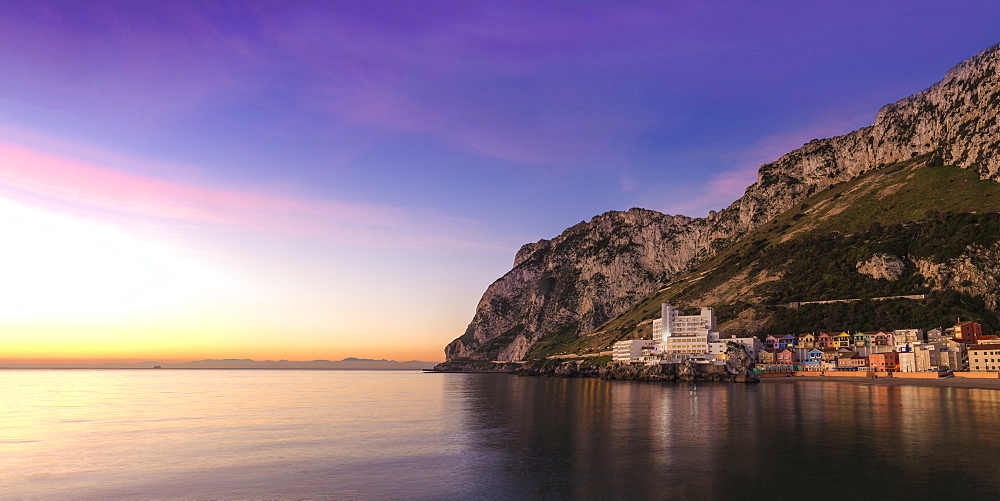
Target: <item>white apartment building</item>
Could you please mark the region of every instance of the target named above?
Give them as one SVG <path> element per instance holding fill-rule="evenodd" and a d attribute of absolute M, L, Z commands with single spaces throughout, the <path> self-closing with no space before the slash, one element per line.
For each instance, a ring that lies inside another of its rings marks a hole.
<path fill-rule="evenodd" d="M 882 353 L 886 353 L 896 351 L 896 347 L 891 344 L 889 345 L 859 346 L 852 347 L 852 351 L 857 351 L 860 356 L 868 356 L 872 354 Z"/>
<path fill-rule="evenodd" d="M 932 359 L 932 355 L 935 350 L 933 345 L 927 345 L 919 344 L 912 347 L 911 351 L 898 353 L 900 372 L 919 372 L 928 371 L 933 368 Z"/>
<path fill-rule="evenodd" d="M 925 339 L 923 329 L 902 329 L 893 331 L 893 344 L 895 351 L 904 352 L 913 351 L 916 345 L 923 343 Z"/>
<path fill-rule="evenodd" d="M 941 338 L 937 341 L 930 344 L 936 348 L 932 355 L 932 367 L 951 370 L 960 371 L 969 370 L 968 345 L 946 338 Z"/>
<path fill-rule="evenodd" d="M 994 345 L 985 344 L 981 345 L 972 345 L 968 350 L 969 370 L 975 372 L 1000 372 L 1000 345 Z"/>
<path fill-rule="evenodd" d="M 645 339 L 637 339 L 633 340 L 625 340 L 616 342 L 613 346 L 613 361 L 618 362 L 635 362 L 640 361 L 644 354 L 644 349 L 649 349 L 654 347 L 654 341 Z"/>
<path fill-rule="evenodd" d="M 653 340 L 661 351 L 665 354 L 707 354 L 709 350 L 709 343 L 718 340 L 714 310 L 710 307 L 702 307 L 699 315 L 683 315 L 668 303 L 662 303 L 661 308 L 661 317 L 658 322 L 654 319 L 653 326 Z"/>

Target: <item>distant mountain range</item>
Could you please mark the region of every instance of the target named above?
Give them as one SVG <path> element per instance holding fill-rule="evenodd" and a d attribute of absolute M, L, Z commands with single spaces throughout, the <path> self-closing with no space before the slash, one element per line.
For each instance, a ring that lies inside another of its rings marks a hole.
<path fill-rule="evenodd" d="M 362 359 L 349 357 L 339 361 L 320 360 L 306 361 L 290 361 L 286 360 L 270 361 L 257 361 L 249 359 L 210 359 L 178 363 L 165 363 L 149 361 L 131 363 L 79 364 L 0 364 L 0 369 L 46 368 L 112 369 L 150 369 L 154 368 L 169 369 L 294 369 L 317 370 L 419 370 L 433 368 L 435 362 L 411 361 L 402 362 L 382 359 Z"/>
<path fill-rule="evenodd" d="M 606 351 L 617 340 L 649 335 L 650 321 L 659 315 L 659 302 L 671 302 L 682 309 L 713 305 L 724 333 L 759 334 L 795 331 L 938 327 L 961 316 L 1000 330 L 1000 57 L 998 44 L 950 69 L 941 81 L 923 91 L 881 108 L 873 125 L 838 137 L 814 140 L 759 169 L 757 179 L 735 203 L 702 219 L 639 209 L 605 213 L 569 228 L 555 238 L 524 245 L 516 254 L 512 269 L 487 288 L 465 333 L 444 348 L 448 361 L 511 361 L 563 354 Z M 926 294 L 928 299 L 788 307 L 791 303 Z"/>

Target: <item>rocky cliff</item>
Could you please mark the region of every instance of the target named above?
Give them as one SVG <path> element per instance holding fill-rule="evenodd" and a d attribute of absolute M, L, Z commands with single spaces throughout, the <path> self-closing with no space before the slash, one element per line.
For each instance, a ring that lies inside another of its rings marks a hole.
<path fill-rule="evenodd" d="M 813 141 L 760 168 L 757 181 L 746 190 L 745 195 L 725 209 L 706 218 L 671 216 L 638 208 L 625 212 L 610 212 L 570 228 L 556 238 L 525 245 L 515 256 L 513 269 L 491 285 L 482 298 L 467 331 L 444 349 L 448 359 L 511 360 L 548 355 L 547 346 L 565 346 L 567 339 L 584 336 L 657 289 L 669 279 L 691 268 L 814 193 L 886 166 L 922 155 L 933 155 L 934 161 L 973 170 L 983 179 L 1000 180 L 1000 74 L 1000 44 L 970 58 L 948 71 L 943 80 L 923 91 L 881 108 L 874 124 L 842 136 Z"/>
<path fill-rule="evenodd" d="M 517 360 L 523 358 L 541 337 L 550 335 L 570 337 L 586 334 L 654 291 L 658 285 L 685 269 L 688 263 L 704 252 L 712 238 L 709 226 L 692 223 L 692 219 L 684 216 L 671 216 L 643 209 L 632 209 L 626 212 L 609 212 L 571 227 L 555 238 L 525 245 L 516 254 L 513 269 L 490 286 L 479 303 L 473 320 L 465 334 L 447 346 L 447 359 L 466 358 L 501 360 Z"/>

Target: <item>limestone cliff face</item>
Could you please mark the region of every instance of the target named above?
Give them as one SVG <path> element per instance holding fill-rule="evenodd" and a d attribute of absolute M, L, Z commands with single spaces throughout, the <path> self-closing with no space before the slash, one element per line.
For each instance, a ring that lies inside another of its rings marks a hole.
<path fill-rule="evenodd" d="M 625 212 L 610 212 L 570 228 L 556 238 L 525 245 L 516 253 L 513 269 L 491 285 L 485 293 L 465 334 L 446 347 L 446 358 L 516 360 L 528 355 L 535 343 L 547 336 L 565 337 L 586 335 L 671 279 L 812 194 L 875 169 L 930 153 L 942 162 L 977 171 L 982 179 L 1000 180 L 1000 44 L 989 49 L 949 70 L 943 80 L 923 91 L 880 109 L 874 124 L 842 136 L 813 141 L 760 168 L 757 181 L 731 206 L 706 218 L 689 218 L 636 209 Z"/>
<path fill-rule="evenodd" d="M 722 212 L 718 229 L 721 234 L 734 235 L 763 223 L 807 196 L 870 171 L 931 152 L 943 163 L 977 171 L 983 179 L 1000 180 L 1000 124 L 997 119 L 1000 108 L 1000 45 L 996 45 L 956 66 L 947 72 L 943 80 L 923 91 L 881 108 L 874 124 L 842 136 L 812 141 L 759 169 L 757 182 L 750 186 L 743 197 Z"/>

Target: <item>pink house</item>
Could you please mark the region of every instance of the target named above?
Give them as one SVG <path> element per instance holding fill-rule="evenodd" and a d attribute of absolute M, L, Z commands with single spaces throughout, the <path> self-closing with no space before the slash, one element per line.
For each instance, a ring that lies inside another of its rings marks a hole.
<path fill-rule="evenodd" d="M 776 363 L 780 365 L 793 365 L 795 362 L 795 355 L 793 351 L 789 349 L 781 349 L 776 352 Z"/>
<path fill-rule="evenodd" d="M 820 333 L 816 338 L 816 348 L 822 349 L 833 348 L 833 339 L 829 334 L 825 333 Z"/>
<path fill-rule="evenodd" d="M 876 332 L 872 338 L 873 344 L 877 346 L 888 346 L 891 341 L 891 334 L 884 332 L 880 331 Z"/>

